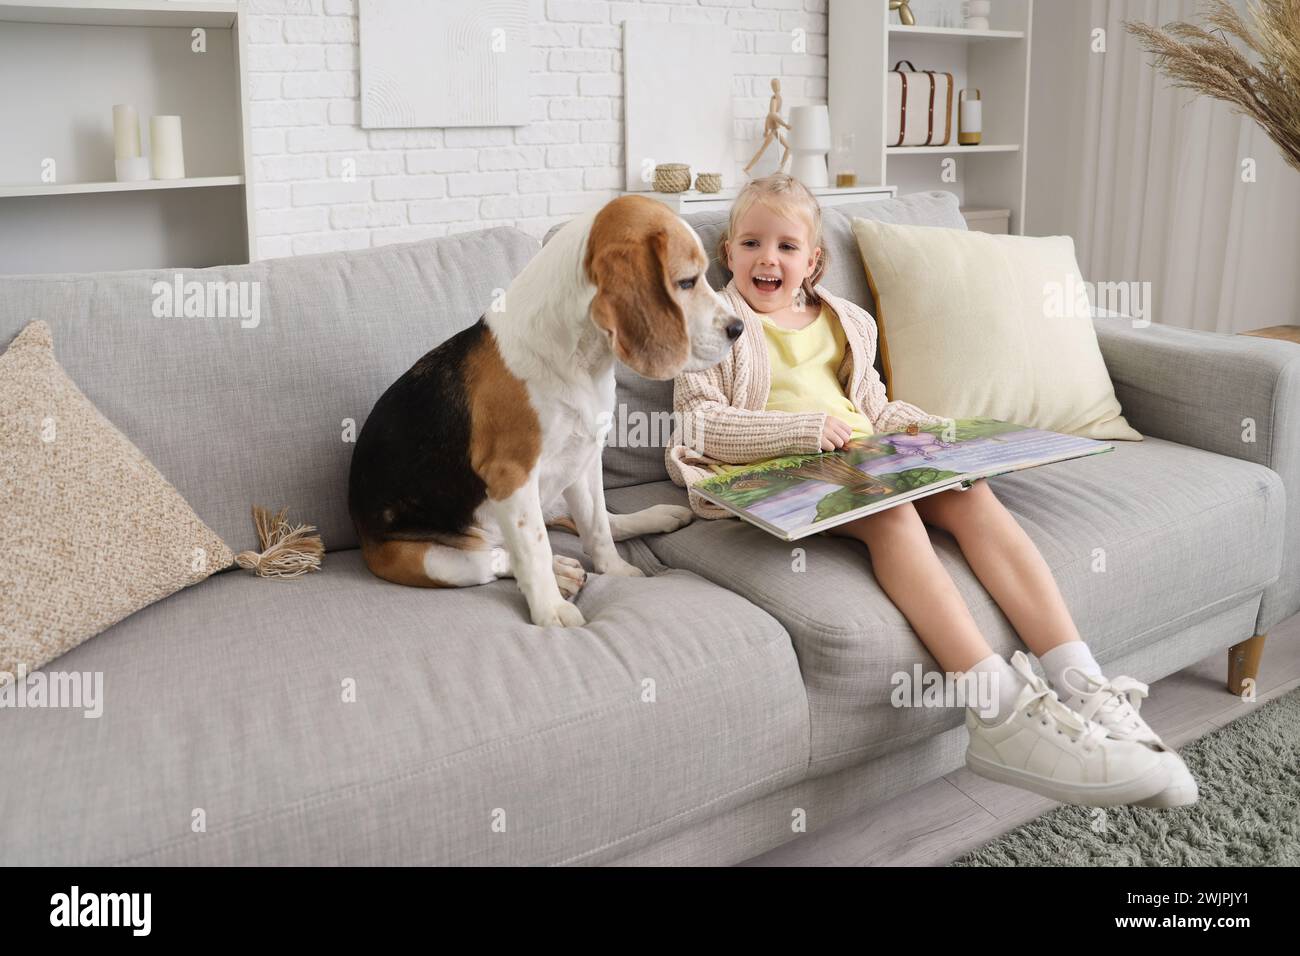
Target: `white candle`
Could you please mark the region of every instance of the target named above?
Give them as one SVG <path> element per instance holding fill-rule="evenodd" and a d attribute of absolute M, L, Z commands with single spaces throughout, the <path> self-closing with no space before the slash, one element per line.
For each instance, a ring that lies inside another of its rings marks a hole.
<path fill-rule="evenodd" d="M 115 160 L 116 181 L 123 182 L 145 181 L 150 179 L 150 161 L 148 157 L 138 156 Z"/>
<path fill-rule="evenodd" d="M 185 177 L 181 122 L 181 117 L 176 115 L 159 115 L 151 117 L 150 129 L 152 165 L 154 179 L 179 179 Z"/>
<path fill-rule="evenodd" d="M 141 156 L 140 134 L 138 113 L 134 107 L 126 104 L 113 105 L 113 119 L 116 160 L 129 159 Z"/>

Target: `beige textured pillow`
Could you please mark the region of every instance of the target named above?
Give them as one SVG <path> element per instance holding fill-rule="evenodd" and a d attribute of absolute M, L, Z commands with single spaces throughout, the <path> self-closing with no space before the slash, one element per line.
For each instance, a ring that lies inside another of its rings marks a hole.
<path fill-rule="evenodd" d="M 49 325 L 37 320 L 25 327 L 0 358 L 0 600 L 0 672 L 16 675 L 19 663 L 34 670 L 142 608 L 231 564 L 234 555 L 142 453 L 93 406 L 56 361 Z"/>
<path fill-rule="evenodd" d="M 1070 307 L 1075 292 L 1084 288 L 1070 236 L 1024 237 L 947 228 L 898 225 L 853 218 L 853 227 L 876 304 L 880 346 L 890 400 L 904 400 L 936 415 L 955 418 L 990 417 L 1093 439 L 1142 440 L 1125 419 L 1103 360 L 1089 310 Z"/>

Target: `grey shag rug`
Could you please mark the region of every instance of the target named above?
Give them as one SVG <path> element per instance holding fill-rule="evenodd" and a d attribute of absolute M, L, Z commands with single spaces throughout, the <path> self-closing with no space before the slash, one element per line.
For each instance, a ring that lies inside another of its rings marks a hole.
<path fill-rule="evenodd" d="M 1060 807 L 955 860 L 951 866 L 1293 866 L 1300 864 L 1300 690 L 1294 690 L 1179 750 L 1199 786 L 1198 803 L 1175 809 Z"/>

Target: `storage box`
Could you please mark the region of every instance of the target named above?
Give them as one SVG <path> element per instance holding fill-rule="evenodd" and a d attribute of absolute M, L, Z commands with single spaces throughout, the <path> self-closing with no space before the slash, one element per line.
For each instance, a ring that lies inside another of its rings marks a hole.
<path fill-rule="evenodd" d="M 886 144 L 893 146 L 945 146 L 950 142 L 952 122 L 953 77 L 951 73 L 913 69 L 909 60 L 901 60 L 886 75 L 887 97 Z M 908 71 L 899 69 L 904 63 L 908 66 Z"/>
<path fill-rule="evenodd" d="M 1009 234 L 1010 209 L 993 209 L 963 208 L 959 211 L 965 219 L 969 230 L 997 234 Z"/>

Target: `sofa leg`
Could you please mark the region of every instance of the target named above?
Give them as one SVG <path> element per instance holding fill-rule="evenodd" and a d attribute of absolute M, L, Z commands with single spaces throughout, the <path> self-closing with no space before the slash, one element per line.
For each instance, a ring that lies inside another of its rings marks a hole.
<path fill-rule="evenodd" d="M 1246 690 L 1245 683 L 1249 679 L 1253 685 L 1257 678 L 1266 634 L 1260 634 L 1230 647 L 1228 653 L 1228 669 L 1227 690 L 1240 697 Z"/>

